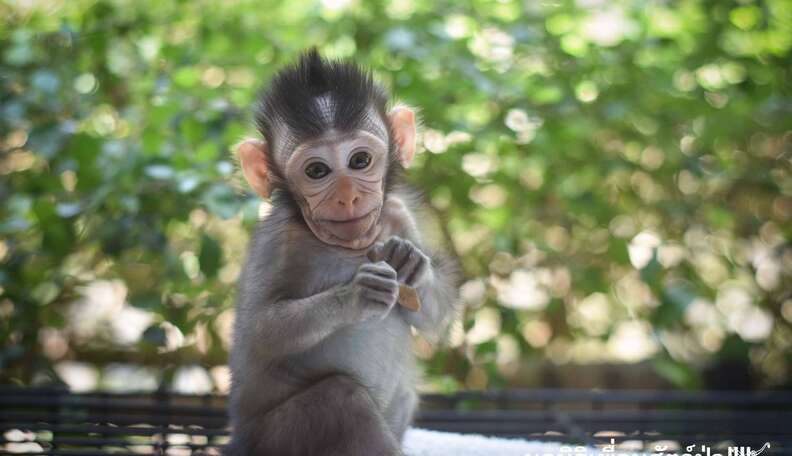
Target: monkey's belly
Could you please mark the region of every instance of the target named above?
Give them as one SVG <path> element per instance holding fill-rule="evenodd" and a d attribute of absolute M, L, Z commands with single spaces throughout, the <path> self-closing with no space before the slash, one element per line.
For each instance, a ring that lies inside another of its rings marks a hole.
<path fill-rule="evenodd" d="M 341 329 L 310 350 L 298 356 L 295 363 L 301 367 L 301 371 L 308 375 L 324 376 L 329 372 L 340 372 L 348 374 L 367 387 L 376 403 L 382 407 L 390 401 L 397 387 L 404 382 L 412 382 L 413 372 L 413 362 L 410 345 L 411 335 L 409 326 L 394 308 L 394 313 L 381 322 L 369 322 Z"/>

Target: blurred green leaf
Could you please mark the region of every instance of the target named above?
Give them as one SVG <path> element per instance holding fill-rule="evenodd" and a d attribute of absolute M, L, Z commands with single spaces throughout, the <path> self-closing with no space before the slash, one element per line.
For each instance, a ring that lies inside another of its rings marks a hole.
<path fill-rule="evenodd" d="M 222 266 L 223 256 L 221 247 L 216 240 L 207 235 L 202 235 L 200 248 L 199 259 L 200 268 L 204 275 L 210 278 L 214 277 Z"/>
<path fill-rule="evenodd" d="M 788 162 L 792 128 L 790 85 L 792 2 L 788 0 L 704 2 L 452 2 L 407 1 L 255 3 L 72 0 L 68 2 L 13 2 L 3 6 L 4 20 L 0 36 L 0 279 L 0 382 L 52 378 L 52 367 L 91 341 L 92 350 L 118 349 L 113 328 L 96 326 L 85 338 L 71 304 L 87 305 L 90 315 L 108 307 L 136 315 L 147 329 L 142 346 L 167 344 L 165 327 L 199 347 L 196 364 L 222 358 L 228 347 L 225 327 L 234 304 L 235 282 L 250 231 L 266 208 L 238 175 L 233 146 L 244 137 L 259 137 L 253 117 L 260 88 L 303 49 L 315 45 L 328 56 L 349 57 L 370 69 L 397 100 L 417 107 L 422 121 L 415 160 L 405 177 L 432 205 L 417 218 L 431 227 L 426 234 L 458 256 L 463 269 L 462 294 L 470 309 L 451 334 L 452 348 L 419 348 L 431 385 L 442 390 L 461 387 L 539 386 L 548 366 L 633 363 L 642 360 L 655 367 L 654 386 L 706 387 L 712 379 L 699 373 L 721 362 L 733 361 L 762 387 L 791 386 L 789 285 L 792 281 L 792 187 Z M 55 328 L 66 337 L 67 355 L 49 358 L 42 345 L 51 335 L 42 328 Z M 502 321 L 478 321 L 481 309 L 497 311 Z M 482 344 L 469 331 L 494 331 Z"/>
<path fill-rule="evenodd" d="M 699 374 L 690 366 L 667 358 L 659 358 L 654 361 L 653 365 L 658 374 L 667 380 L 676 387 L 687 389 L 698 389 L 701 385 L 701 379 Z"/>

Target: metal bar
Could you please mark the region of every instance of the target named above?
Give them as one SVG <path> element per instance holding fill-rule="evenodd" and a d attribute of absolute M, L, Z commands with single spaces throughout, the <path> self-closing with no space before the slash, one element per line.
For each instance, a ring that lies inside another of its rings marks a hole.
<path fill-rule="evenodd" d="M 629 390 L 557 390 L 541 389 L 519 390 L 502 391 L 498 390 L 476 391 L 465 391 L 447 395 L 427 394 L 421 397 L 424 401 L 441 400 L 475 400 L 494 402 L 505 398 L 510 402 L 516 401 L 537 402 L 549 401 L 554 402 L 588 401 L 595 402 L 626 403 L 643 403 L 660 404 L 669 403 L 731 405 L 756 405 L 788 406 L 792 405 L 792 392 L 767 390 L 759 391 L 697 391 Z"/>
<path fill-rule="evenodd" d="M 50 409 L 56 404 L 61 407 L 89 408 L 93 409 L 114 410 L 118 409 L 165 413 L 175 413 L 201 415 L 226 416 L 226 409 L 217 407 L 206 407 L 199 405 L 164 405 L 156 402 L 144 403 L 122 399 L 115 400 L 111 403 L 99 398 L 78 398 L 63 396 L 55 402 L 48 398 L 36 397 L 22 398 L 12 397 L 4 398 L 0 397 L 0 404 L 5 408 L 13 407 L 40 408 Z"/>
<path fill-rule="evenodd" d="M 85 433 L 105 435 L 151 436 L 162 434 L 174 434 L 203 435 L 208 437 L 228 435 L 228 429 L 188 428 L 176 429 L 172 428 L 154 427 L 121 427 L 106 425 L 76 424 L 72 425 L 66 424 L 53 425 L 44 423 L 30 423 L 8 424 L 2 423 L 0 426 L 0 431 L 15 430 L 38 431 L 47 431 L 58 432 L 68 434 L 80 434 Z"/>
<path fill-rule="evenodd" d="M 584 401 L 620 403 L 620 402 L 637 403 L 641 402 L 652 403 L 677 402 L 691 404 L 740 405 L 744 404 L 755 405 L 772 405 L 777 406 L 792 405 L 792 392 L 768 390 L 754 391 L 734 391 L 730 390 L 708 391 L 638 390 L 582 390 L 534 389 L 528 390 L 514 389 L 509 390 L 464 391 L 448 395 L 426 394 L 422 396 L 423 401 L 456 402 L 462 400 L 472 400 L 487 401 L 496 403 L 506 401 L 510 403 L 517 401 L 540 402 L 544 401 L 559 402 Z M 0 386 L 0 401 L 7 397 L 33 396 L 38 397 L 49 395 L 77 398 L 93 398 L 107 393 L 71 393 L 64 389 L 52 388 L 27 388 Z M 225 397 L 221 395 L 193 395 L 170 392 L 165 393 L 123 392 L 111 394 L 114 401 L 124 398 L 142 398 L 160 400 L 182 398 L 194 401 L 216 400 L 225 404 Z"/>
<path fill-rule="evenodd" d="M 792 393 L 784 391 L 710 391 L 706 392 L 633 390 L 627 391 L 551 390 L 525 390 L 465 391 L 449 395 L 428 394 L 422 397 L 422 410 L 416 415 L 415 426 L 428 429 L 506 437 L 517 437 L 574 444 L 632 440 L 647 443 L 665 440 L 687 443 L 706 443 L 719 444 L 728 441 L 755 446 L 771 441 L 775 452 L 792 447 Z M 0 386 L 0 454 L 17 454 L 7 451 L 21 436 L 8 437 L 4 432 L 14 429 L 36 432 L 22 437 L 42 446 L 42 451 L 24 454 L 82 455 L 105 454 L 109 451 L 141 450 L 163 455 L 169 449 L 195 450 L 220 447 L 228 438 L 226 397 L 217 395 L 190 395 L 166 392 L 146 393 L 71 393 L 61 388 L 24 388 Z"/>

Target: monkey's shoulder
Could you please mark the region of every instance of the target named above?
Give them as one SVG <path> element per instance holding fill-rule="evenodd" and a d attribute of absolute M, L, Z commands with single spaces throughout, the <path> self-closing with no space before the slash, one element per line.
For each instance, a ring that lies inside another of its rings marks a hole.
<path fill-rule="evenodd" d="M 310 231 L 307 226 L 293 209 L 275 205 L 270 212 L 258 222 L 252 234 L 251 243 L 251 248 L 265 251 L 259 253 L 276 253 L 279 249 L 291 247 L 295 242 L 303 245 L 310 244 L 314 237 L 310 233 Z"/>

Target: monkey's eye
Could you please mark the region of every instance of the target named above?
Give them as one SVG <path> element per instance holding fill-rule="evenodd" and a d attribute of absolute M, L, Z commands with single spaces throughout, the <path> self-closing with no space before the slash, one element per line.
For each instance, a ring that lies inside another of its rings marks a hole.
<path fill-rule="evenodd" d="M 371 156 L 368 152 L 364 151 L 359 151 L 352 155 L 349 162 L 349 167 L 357 170 L 366 168 L 370 164 L 371 160 Z"/>
<path fill-rule="evenodd" d="M 325 164 L 321 162 L 313 162 L 308 165 L 305 169 L 305 173 L 309 178 L 314 179 L 320 179 L 324 177 L 331 172 L 330 168 Z"/>

